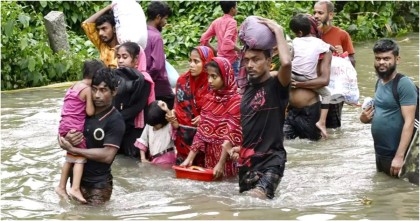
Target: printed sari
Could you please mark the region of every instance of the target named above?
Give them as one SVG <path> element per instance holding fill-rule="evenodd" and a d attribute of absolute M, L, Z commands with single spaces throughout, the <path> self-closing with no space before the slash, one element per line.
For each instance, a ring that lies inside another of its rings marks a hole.
<path fill-rule="evenodd" d="M 237 91 L 237 88 L 232 67 L 230 63 L 226 58 L 216 57 L 212 59 L 218 64 L 224 84 L 223 88 L 219 90 L 214 90 L 204 97 L 206 102 L 202 107 L 200 124 L 199 125 L 191 148 L 194 152 L 201 151 L 205 153 L 205 168 L 214 168 L 219 161 L 223 150 L 222 145 L 225 140 L 230 141 L 235 146 L 242 144 L 242 133 L 240 123 L 240 107 L 241 97 Z M 227 159 L 224 170 L 224 176 L 235 176 L 238 171 L 232 160 Z"/>
<path fill-rule="evenodd" d="M 205 46 L 199 46 L 195 48 L 199 53 L 203 66 L 203 71 L 195 78 L 191 75 L 190 70 L 178 78 L 176 86 L 176 91 L 174 107 L 177 120 L 178 120 L 179 126 L 175 132 L 175 144 L 177 151 L 177 158 L 181 158 L 177 162 L 181 162 L 187 158 L 196 130 L 196 127 L 192 125 L 191 120 L 198 116 L 199 116 L 203 105 L 205 101 L 204 96 L 209 93 L 208 82 L 208 75 L 204 68 L 204 65 L 208 63 L 214 56 L 212 49 Z M 202 166 L 202 162 L 195 165 Z M 197 155 L 196 162 L 200 161 Z"/>

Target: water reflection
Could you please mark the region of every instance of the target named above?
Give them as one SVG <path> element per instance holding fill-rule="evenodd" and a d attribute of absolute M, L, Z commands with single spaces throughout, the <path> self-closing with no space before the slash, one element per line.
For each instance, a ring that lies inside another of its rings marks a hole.
<path fill-rule="evenodd" d="M 2 192 L 1 219 L 176 219 L 287 219 L 310 220 L 349 219 L 419 219 L 419 187 L 401 180 L 390 178 L 375 171 L 373 144 L 370 134 L 370 126 L 359 123 L 358 118 L 360 109 L 348 106 L 344 107 L 343 128 L 329 131 L 330 139 L 317 142 L 302 140 L 285 141 L 285 146 L 288 152 L 288 161 L 286 165 L 285 175 L 274 200 L 262 200 L 238 193 L 237 179 L 233 179 L 220 182 L 201 182 L 177 179 L 171 169 L 142 164 L 119 155 L 113 165 L 114 191 L 110 202 L 102 207 L 92 207 L 58 199 L 53 188 L 58 184 L 64 153 L 57 145 L 56 136 L 65 88 L 55 88 L 2 94 L 1 121 L 2 135 L 1 174 Z M 366 96 L 372 96 L 376 79 L 373 70 L 372 41 L 356 45 L 356 55 L 359 86 L 362 100 Z M 398 67 L 399 71 L 413 77 L 418 84 L 419 67 L 418 62 L 419 50 L 418 35 L 411 35 L 409 40 L 400 43 L 402 60 Z M 364 205 L 359 201 L 365 197 L 372 199 L 372 205 Z"/>

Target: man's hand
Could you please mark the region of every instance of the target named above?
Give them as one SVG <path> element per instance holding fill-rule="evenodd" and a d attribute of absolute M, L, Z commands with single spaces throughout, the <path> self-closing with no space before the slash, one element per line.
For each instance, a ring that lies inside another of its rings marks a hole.
<path fill-rule="evenodd" d="M 291 88 L 293 89 L 298 88 L 298 84 L 301 83 L 292 79 L 290 85 Z"/>
<path fill-rule="evenodd" d="M 67 151 L 70 152 L 71 152 L 71 150 L 73 147 L 70 142 L 65 139 L 64 137 L 58 136 L 58 141 L 59 145 L 62 149 Z"/>
<path fill-rule="evenodd" d="M 283 32 L 283 28 L 278 24 L 274 21 L 266 18 L 261 18 L 263 17 L 256 16 L 260 21 L 258 22 L 265 25 L 274 33 L 276 33 Z"/>
<path fill-rule="evenodd" d="M 343 52 L 343 49 L 341 45 L 337 45 L 335 46 L 335 50 L 339 55 L 343 54 L 344 50 Z"/>
<path fill-rule="evenodd" d="M 360 118 L 360 121 L 363 123 L 370 123 L 372 121 L 374 113 L 374 108 L 375 107 L 371 106 L 370 107 L 362 111 Z"/>
<path fill-rule="evenodd" d="M 393 160 L 392 161 L 390 169 L 390 174 L 393 176 L 398 176 L 399 172 L 400 171 L 402 167 L 404 162 L 404 158 L 399 156 L 395 156 Z"/>
<path fill-rule="evenodd" d="M 71 130 L 66 134 L 65 139 L 70 142 L 73 146 L 76 146 L 80 144 L 83 140 L 83 134 L 81 132 L 77 132 L 77 131 L 73 129 Z"/>

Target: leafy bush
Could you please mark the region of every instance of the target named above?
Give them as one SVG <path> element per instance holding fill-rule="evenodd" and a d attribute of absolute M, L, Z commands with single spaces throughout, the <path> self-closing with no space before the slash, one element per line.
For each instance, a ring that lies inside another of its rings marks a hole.
<path fill-rule="evenodd" d="M 106 2 L 107 1 L 23 1 L 18 3 L 24 5 L 22 6 L 27 6 L 25 11 L 32 10 L 36 12 L 40 12 L 44 17 L 51 11 L 62 11 L 65 15 L 66 23 L 72 31 L 78 34 L 83 34 L 83 31 L 81 27 L 81 23 L 88 18 L 87 16 L 91 15 L 98 11 L 110 3 L 110 1 Z"/>
<path fill-rule="evenodd" d="M 2 19 L 1 24 L 2 40 L 1 49 L 2 51 L 1 56 L 2 62 L 1 89 L 5 90 L 46 85 L 53 82 L 59 82 L 79 79 L 82 61 L 88 57 L 98 56 L 96 50 L 91 49 L 93 44 L 69 31 L 71 51 L 67 52 L 61 51 L 55 55 L 49 46 L 47 34 L 43 22 L 43 16 L 39 13 L 30 10 L 16 2 L 2 2 L 1 13 Z"/>
<path fill-rule="evenodd" d="M 87 58 L 99 58 L 97 50 L 87 38 L 80 27 L 81 22 L 110 3 L 111 2 L 77 1 L 11 1 L 2 3 L 1 12 L 2 19 L 1 23 L 2 39 L 1 46 L 2 52 L 1 56 L 2 62 L 1 90 L 44 85 L 48 83 L 79 79 L 82 62 Z M 334 24 L 348 31 L 354 42 L 382 37 L 390 37 L 402 35 L 408 32 L 417 31 L 419 27 L 419 1 L 399 1 L 395 2 L 379 1 L 335 1 L 336 15 L 333 20 Z M 173 13 L 162 33 L 165 45 L 165 52 L 169 60 L 183 60 L 187 58 L 190 50 L 199 44 L 199 39 L 214 19 L 223 15 L 218 1 L 168 1 Z M 275 20 L 286 29 L 286 33 L 290 33 L 288 26 L 291 17 L 297 13 L 312 13 L 314 1 L 238 1 L 238 14 L 235 18 L 239 26 L 248 15 L 257 15 Z M 67 24 L 70 28 L 69 34 L 70 52 L 62 52 L 54 54 L 49 47 L 47 35 L 43 23 L 43 17 L 52 10 L 56 10 L 64 12 Z M 145 12 L 150 1 L 140 1 L 140 4 Z M 214 39 L 212 43 L 217 43 Z"/>

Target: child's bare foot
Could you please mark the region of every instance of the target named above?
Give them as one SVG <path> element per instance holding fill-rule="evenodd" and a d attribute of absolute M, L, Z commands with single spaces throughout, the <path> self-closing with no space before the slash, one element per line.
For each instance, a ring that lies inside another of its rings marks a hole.
<path fill-rule="evenodd" d="M 325 125 L 321 124 L 322 123 L 318 122 L 317 121 L 316 126 L 321 132 L 321 136 L 326 139 L 328 138 L 327 130 Z"/>
<path fill-rule="evenodd" d="M 67 193 L 65 188 L 57 187 L 56 186 L 55 191 L 60 197 L 61 197 L 65 199 L 68 199 L 69 197 Z"/>
<path fill-rule="evenodd" d="M 87 203 L 86 199 L 83 196 L 80 190 L 79 189 L 75 190 L 74 189 L 70 189 L 69 194 L 72 198 L 74 198 L 78 201 L 82 203 Z"/>

